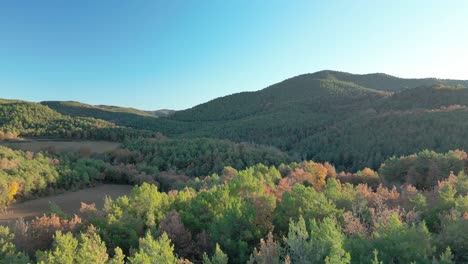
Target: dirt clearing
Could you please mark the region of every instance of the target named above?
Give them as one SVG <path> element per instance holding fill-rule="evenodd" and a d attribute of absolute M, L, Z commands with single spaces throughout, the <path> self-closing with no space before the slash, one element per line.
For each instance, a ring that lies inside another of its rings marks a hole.
<path fill-rule="evenodd" d="M 105 196 L 109 196 L 115 198 L 124 195 L 128 195 L 133 187 L 134 186 L 128 185 L 104 184 L 96 187 L 81 190 L 73 192 L 67 192 L 62 194 L 40 198 L 20 203 L 14 204 L 7 208 L 5 212 L 0 212 L 0 224 L 8 224 L 14 222 L 16 219 L 21 218 L 30 219 L 36 216 L 40 216 L 49 211 L 50 203 L 55 203 L 66 213 L 73 214 L 78 212 L 82 202 L 90 204 L 91 203 L 95 203 L 97 209 L 102 209 Z"/>

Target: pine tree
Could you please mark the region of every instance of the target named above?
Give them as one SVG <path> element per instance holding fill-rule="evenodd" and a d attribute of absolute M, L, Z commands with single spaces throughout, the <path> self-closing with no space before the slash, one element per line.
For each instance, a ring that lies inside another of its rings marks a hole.
<path fill-rule="evenodd" d="M 134 263 L 143 264 L 148 263 L 169 264 L 173 264 L 177 263 L 177 259 L 173 252 L 174 247 L 171 244 L 171 242 L 166 233 L 163 233 L 156 241 L 153 237 L 148 231 L 144 238 L 140 238 L 139 243 L 139 250 L 135 253 L 133 257 L 129 257 L 129 262 Z"/>
<path fill-rule="evenodd" d="M 211 258 L 211 260 L 206 253 L 203 256 L 203 264 L 227 264 L 228 262 L 228 256 L 224 253 L 223 252 L 220 247 L 219 244 L 216 244 L 216 247 L 215 252 Z"/>

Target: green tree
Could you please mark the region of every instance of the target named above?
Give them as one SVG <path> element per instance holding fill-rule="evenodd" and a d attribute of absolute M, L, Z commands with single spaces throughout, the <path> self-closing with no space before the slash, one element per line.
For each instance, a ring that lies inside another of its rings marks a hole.
<path fill-rule="evenodd" d="M 289 222 L 289 231 L 287 235 L 284 239 L 284 243 L 286 248 L 287 255 L 291 258 L 291 262 L 301 264 L 310 263 L 310 259 L 314 258 L 308 255 L 314 253 L 312 252 L 313 248 L 309 241 L 310 236 L 309 235 L 304 218 L 301 215 L 296 223 L 294 220 Z"/>
<path fill-rule="evenodd" d="M 9 263 L 16 264 L 25 263 L 23 264 L 29 263 L 29 258 L 25 253 L 18 251 L 12 241 L 14 239 L 14 235 L 10 233 L 9 227 L 0 226 L 0 263 Z"/>
<path fill-rule="evenodd" d="M 344 250 L 343 245 L 345 237 L 334 219 L 325 217 L 323 221 L 317 222 L 314 218 L 311 222 L 310 227 L 310 232 L 307 230 L 304 218 L 300 217 L 297 222 L 290 222 L 288 236 L 284 238 L 284 240 L 286 247 L 286 253 L 291 259 L 291 263 L 350 263 L 350 254 Z"/>
<path fill-rule="evenodd" d="M 245 201 L 237 197 L 231 197 L 225 209 L 220 217 L 215 219 L 208 229 L 212 239 L 220 244 L 231 258 L 234 263 L 244 263 L 248 260 L 251 250 L 251 245 L 259 240 L 259 234 L 258 227 L 255 226 L 255 211 L 253 207 Z"/>
<path fill-rule="evenodd" d="M 79 234 L 79 242 L 78 249 L 75 256 L 75 263 L 91 263 L 102 264 L 106 263 L 109 257 L 107 253 L 107 249 L 104 242 L 101 239 L 96 230 L 94 226 L 89 226 L 86 232 Z"/>
<path fill-rule="evenodd" d="M 293 188 L 291 192 L 284 192 L 282 201 L 278 205 L 275 214 L 275 219 L 274 221 L 276 229 L 280 233 L 284 233 L 287 231 L 288 223 L 290 219 L 296 220 L 301 214 L 306 219 L 314 219 L 321 220 L 326 217 L 336 217 L 341 213 L 332 202 L 326 198 L 325 194 L 317 191 L 314 188 L 306 187 L 300 184 L 296 184 Z"/>
<path fill-rule="evenodd" d="M 417 225 L 414 224 L 410 225 L 403 223 L 395 213 L 388 217 L 387 223 L 379 225 L 371 237 L 366 237 L 359 234 L 350 238 L 346 243 L 345 248 L 351 253 L 352 259 L 352 263 L 360 263 L 370 261 L 374 258 L 371 253 L 375 248 L 379 254 L 379 259 L 385 263 L 409 263 L 413 262 L 420 263 L 426 263 L 431 260 L 434 253 L 434 247 L 432 243 L 432 237 L 428 230 L 423 222 Z"/>
<path fill-rule="evenodd" d="M 453 215 L 446 216 L 443 220 L 441 225 L 442 227 L 437 237 L 437 241 L 439 248 L 449 248 L 453 254 L 456 261 L 462 263 L 468 261 L 468 253 L 466 249 L 468 246 L 468 219 L 464 218 L 459 212 L 453 212 Z"/>
<path fill-rule="evenodd" d="M 272 232 L 270 232 L 266 240 L 261 238 L 259 249 L 255 248 L 247 264 L 280 264 L 280 251 L 282 250 L 278 243 L 274 240 Z"/>
<path fill-rule="evenodd" d="M 76 263 L 75 260 L 79 243 L 77 239 L 73 237 L 72 233 L 67 233 L 63 234 L 61 231 L 57 231 L 54 237 L 54 241 L 52 247 L 50 251 L 44 251 L 46 252 L 38 251 L 36 254 L 36 256 L 38 263 L 51 264 L 71 264 Z"/>
<path fill-rule="evenodd" d="M 114 256 L 110 259 L 108 260 L 107 264 L 124 264 L 125 262 L 125 256 L 122 250 L 118 247 L 117 246 L 114 250 Z"/>
<path fill-rule="evenodd" d="M 378 256 L 378 250 L 374 249 L 373 254 L 374 258 L 372 260 L 371 264 L 383 264 L 383 262 L 381 261 L 379 261 Z"/>
<path fill-rule="evenodd" d="M 144 264 L 148 263 L 169 264 L 173 264 L 177 263 L 177 259 L 173 252 L 173 247 L 170 240 L 164 232 L 156 241 L 153 237 L 148 231 L 144 238 L 140 238 L 138 251 L 131 257 L 128 258 L 130 263 L 137 263 Z"/>
<path fill-rule="evenodd" d="M 228 262 L 228 256 L 224 253 L 223 252 L 220 247 L 219 244 L 216 244 L 216 246 L 215 251 L 213 255 L 210 259 L 206 253 L 204 253 L 203 258 L 203 264 L 227 264 Z"/>
<path fill-rule="evenodd" d="M 433 260 L 433 264 L 453 264 L 455 263 L 453 259 L 454 259 L 454 257 L 451 251 L 450 247 L 447 247 L 445 251 L 441 254 L 438 260 L 434 259 Z"/>
<path fill-rule="evenodd" d="M 140 186 L 137 186 L 133 189 L 129 201 L 130 210 L 143 219 L 146 226 L 150 227 L 157 226 L 164 217 L 170 208 L 170 202 L 168 197 L 166 193 L 159 192 L 156 186 L 148 183 L 144 183 Z"/>

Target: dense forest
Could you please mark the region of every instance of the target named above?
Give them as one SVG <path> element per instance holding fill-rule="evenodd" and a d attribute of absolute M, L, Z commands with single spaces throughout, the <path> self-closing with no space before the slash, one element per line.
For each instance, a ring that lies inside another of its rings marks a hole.
<path fill-rule="evenodd" d="M 214 173 L 220 173 L 225 166 L 230 166 L 236 169 L 240 169 L 260 163 L 267 165 L 278 165 L 291 160 L 287 155 L 276 149 L 271 147 L 258 146 L 247 144 L 237 144 L 226 140 L 206 139 L 201 139 L 161 140 L 145 140 L 145 139 L 125 141 L 122 147 L 131 151 L 135 151 L 140 154 L 146 164 L 152 166 L 157 167 L 159 171 L 178 170 L 190 176 L 205 176 Z"/>
<path fill-rule="evenodd" d="M 119 166 L 115 166 L 100 159 L 88 157 L 82 157 L 76 154 L 70 154 L 58 156 L 40 152 L 36 153 L 20 151 L 15 151 L 5 147 L 0 147 L 0 203 L 3 207 L 15 201 L 19 201 L 38 197 L 51 194 L 65 190 L 75 190 L 80 188 L 92 186 L 98 183 L 105 182 L 111 182 L 129 184 L 140 184 L 143 182 L 150 182 L 155 183 L 154 175 L 148 175 L 127 167 Z"/>
<path fill-rule="evenodd" d="M 148 181 L 136 185 L 129 196 L 106 200 L 104 208 L 100 210 L 93 205 L 83 204 L 78 215 L 68 215 L 58 210 L 28 222 L 19 219 L 14 226 L 0 228 L 0 259 L 5 263 L 95 263 L 353 263 L 465 263 L 468 259 L 466 250 L 468 238 L 468 176 L 468 155 L 462 151 L 453 151 L 443 154 L 427 151 L 416 154 L 387 160 L 377 172 L 367 168 L 355 173 L 338 172 L 330 163 L 302 162 L 284 163 L 274 166 L 259 164 L 239 170 L 227 166 L 219 173 L 189 181 L 185 185 L 167 192 L 161 192 L 155 184 Z M 2 197 L 4 205 L 16 198 L 28 199 L 44 190 L 59 187 L 64 188 L 106 179 L 106 163 L 100 159 L 73 158 L 62 156 L 51 157 L 46 153 L 26 153 L 2 148 L 2 178 L 9 179 L 2 184 Z M 367 183 L 381 182 L 372 187 Z"/>
<path fill-rule="evenodd" d="M 166 134 L 181 137 L 209 137 L 224 138 L 240 142 L 244 141 L 275 146 L 297 158 L 331 162 L 341 169 L 358 170 L 366 166 L 376 169 L 383 160 L 394 155 L 407 155 L 427 148 L 443 152 L 456 148 L 466 148 L 467 143 L 461 131 L 465 131 L 467 114 L 468 90 L 459 85 L 452 86 L 436 85 L 403 90 L 393 93 L 367 88 L 339 80 L 317 80 L 315 75 L 306 75 L 293 78 L 260 91 L 252 93 L 243 93 L 217 99 L 185 111 L 175 112 L 170 122 L 179 121 L 181 125 L 197 123 L 198 129 L 188 129 L 184 132 L 160 130 Z M 450 129 L 450 137 L 446 136 Z"/>
<path fill-rule="evenodd" d="M 106 140 L 118 142 L 113 150 L 97 153 L 83 150 L 58 153 L 51 151 L 28 152 L 0 146 L 0 206 L 4 214 L 12 204 L 107 183 L 133 185 L 132 193 L 114 199 L 106 198 L 103 207 L 82 203 L 78 213 L 70 214 L 55 205 L 44 215 L 0 226 L 0 263 L 181 263 L 225 264 L 250 263 L 268 264 L 281 263 L 430 263 L 434 264 L 468 263 L 468 143 L 464 132 L 468 130 L 468 81 L 434 79 L 403 79 L 383 74 L 356 75 L 329 70 L 295 77 L 258 91 L 230 95 L 181 111 L 148 112 L 130 108 L 51 101 L 39 103 L 0 99 L 0 142 L 30 139 Z"/>
<path fill-rule="evenodd" d="M 44 104 L 63 114 L 78 117 L 88 117 L 101 118 L 119 125 L 140 130 L 157 131 L 171 138 L 215 138 L 273 146 L 278 148 L 296 159 L 311 159 L 324 162 L 332 162 L 338 169 L 355 171 L 368 167 L 375 169 L 387 158 L 393 156 L 407 155 L 427 149 L 443 152 L 458 148 L 467 149 L 467 142 L 463 134 L 466 128 L 468 93 L 468 81 L 433 79 L 403 79 L 384 74 L 373 74 L 359 75 L 330 71 L 323 71 L 291 78 L 256 92 L 246 92 L 222 97 L 186 110 L 176 112 L 168 117 L 158 118 L 120 111 L 108 111 L 103 108 L 95 108 L 80 104 L 67 102 L 45 102 Z M 450 137 L 445 136 L 450 128 Z"/>
<path fill-rule="evenodd" d="M 278 166 L 283 163 L 291 161 L 287 155 L 275 149 L 245 144 L 236 144 L 226 141 L 208 139 L 186 140 L 181 141 L 146 139 L 142 140 L 127 140 L 119 149 L 103 154 L 93 154 L 85 152 L 59 154 L 44 152 L 37 153 L 14 150 L 0 146 L 0 206 L 5 206 L 16 200 L 23 200 L 54 193 L 63 190 L 73 190 L 101 183 L 139 184 L 144 182 L 156 184 L 166 190 L 171 190 L 185 185 L 187 181 L 216 173 L 221 174 L 228 167 L 234 169 L 241 169 L 261 163 Z"/>

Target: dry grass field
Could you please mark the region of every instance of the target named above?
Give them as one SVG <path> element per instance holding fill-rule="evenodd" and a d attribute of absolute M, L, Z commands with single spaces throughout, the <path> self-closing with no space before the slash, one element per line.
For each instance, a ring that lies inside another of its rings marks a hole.
<path fill-rule="evenodd" d="M 56 153 L 73 152 L 79 152 L 102 153 L 111 151 L 117 148 L 121 144 L 116 142 L 102 141 L 78 141 L 56 140 L 33 140 L 25 139 L 27 140 L 9 141 L 0 141 L 0 145 L 2 145 L 16 150 L 20 150 L 36 152 L 41 151 L 51 151 Z"/>
<path fill-rule="evenodd" d="M 0 224 L 10 224 L 19 218 L 30 219 L 36 216 L 39 216 L 49 211 L 51 202 L 56 204 L 66 213 L 73 214 L 78 212 L 82 202 L 89 204 L 94 203 L 96 204 L 96 208 L 102 209 L 105 196 L 109 196 L 115 198 L 124 195 L 128 195 L 133 187 L 129 185 L 105 184 L 73 192 L 68 192 L 61 194 L 37 199 L 11 205 L 4 212 L 0 212 Z"/>

